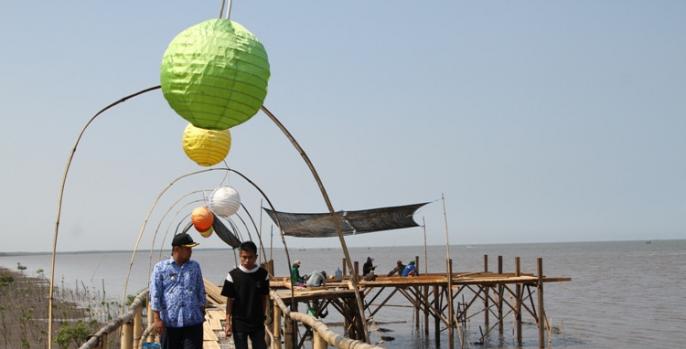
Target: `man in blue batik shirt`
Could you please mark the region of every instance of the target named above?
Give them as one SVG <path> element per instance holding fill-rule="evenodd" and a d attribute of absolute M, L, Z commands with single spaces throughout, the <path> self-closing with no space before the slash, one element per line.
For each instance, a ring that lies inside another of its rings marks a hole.
<path fill-rule="evenodd" d="M 192 252 L 191 248 L 197 245 L 188 234 L 182 233 L 174 237 L 172 244 L 172 257 L 156 264 L 152 275 L 149 289 L 151 305 L 154 315 L 154 327 L 161 336 L 162 349 L 202 349 L 205 296 L 204 284 L 199 264 L 190 259 Z"/>

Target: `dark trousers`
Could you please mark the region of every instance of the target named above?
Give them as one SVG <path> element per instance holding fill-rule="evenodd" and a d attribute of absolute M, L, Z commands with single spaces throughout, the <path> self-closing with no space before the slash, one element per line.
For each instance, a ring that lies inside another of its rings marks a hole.
<path fill-rule="evenodd" d="M 161 336 L 161 349 L 202 349 L 203 345 L 203 323 L 200 324 L 186 327 L 174 328 L 166 327 Z"/>
<path fill-rule="evenodd" d="M 247 331 L 239 332 L 234 331 L 232 335 L 234 340 L 234 344 L 236 349 L 248 349 L 248 336 L 252 343 L 252 349 L 265 349 L 267 348 L 265 340 L 265 331 L 263 326 L 259 328 L 248 332 Z"/>

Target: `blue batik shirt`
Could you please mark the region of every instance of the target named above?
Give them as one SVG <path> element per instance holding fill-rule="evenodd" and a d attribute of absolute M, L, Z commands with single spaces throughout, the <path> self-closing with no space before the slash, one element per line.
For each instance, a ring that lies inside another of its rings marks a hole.
<path fill-rule="evenodd" d="M 175 328 L 196 325 L 204 321 L 203 311 L 205 302 L 205 288 L 199 264 L 191 259 L 182 265 L 178 265 L 173 258 L 156 263 L 152 276 L 149 289 L 152 309 L 160 312 L 160 317 L 165 326 Z"/>

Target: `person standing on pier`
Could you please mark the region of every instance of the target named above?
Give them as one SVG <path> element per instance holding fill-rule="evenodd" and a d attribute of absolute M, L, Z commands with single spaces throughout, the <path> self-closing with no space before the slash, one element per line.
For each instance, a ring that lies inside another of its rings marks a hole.
<path fill-rule="evenodd" d="M 402 276 L 415 276 L 417 275 L 417 271 L 415 263 L 415 261 L 410 261 L 405 267 L 401 273 L 399 274 Z"/>
<path fill-rule="evenodd" d="M 161 336 L 161 348 L 166 349 L 202 349 L 203 341 L 204 308 L 206 299 L 204 283 L 199 264 L 191 259 L 192 247 L 198 246 L 186 232 L 175 236 L 172 242 L 172 257 L 166 260 L 161 261 L 155 265 L 151 278 L 149 290 L 154 322 L 153 326 Z"/>
<path fill-rule="evenodd" d="M 302 285 L 305 280 L 305 278 L 300 275 L 300 271 L 301 261 L 297 260 L 292 264 L 291 269 L 291 279 L 292 285 Z"/>
<path fill-rule="evenodd" d="M 406 266 L 403 264 L 401 260 L 398 260 L 395 267 L 386 275 L 388 276 L 392 276 L 396 274 L 401 275 Z"/>
<path fill-rule="evenodd" d="M 251 241 L 246 241 L 241 244 L 239 249 L 240 265 L 229 272 L 224 283 L 221 294 L 227 298 L 225 332 L 227 336 L 233 336 L 235 349 L 248 349 L 248 337 L 252 341 L 252 349 L 266 349 L 264 321 L 269 291 L 269 276 L 267 271 L 261 268 L 256 264 L 257 256 L 257 246 Z"/>
<path fill-rule="evenodd" d="M 363 265 L 363 277 L 368 275 L 373 272 L 376 267 L 376 266 L 373 265 L 373 261 L 374 259 L 370 257 L 367 257 L 367 259 L 365 263 Z"/>

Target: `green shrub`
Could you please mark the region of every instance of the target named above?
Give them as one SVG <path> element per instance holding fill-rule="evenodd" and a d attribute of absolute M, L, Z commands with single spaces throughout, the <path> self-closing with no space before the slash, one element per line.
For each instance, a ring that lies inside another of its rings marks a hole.
<path fill-rule="evenodd" d="M 88 325 L 82 321 L 77 322 L 72 324 L 68 324 L 64 325 L 59 329 L 56 340 L 58 344 L 61 349 L 68 349 L 72 343 L 77 347 L 88 340 L 92 331 Z"/>
<path fill-rule="evenodd" d="M 13 277 L 11 275 L 7 274 L 2 274 L 4 275 L 0 275 L 0 287 L 6 286 L 14 282 L 15 281 Z"/>

